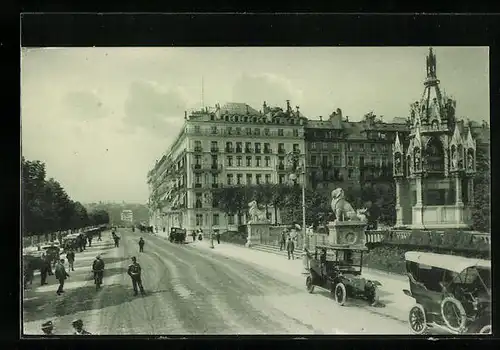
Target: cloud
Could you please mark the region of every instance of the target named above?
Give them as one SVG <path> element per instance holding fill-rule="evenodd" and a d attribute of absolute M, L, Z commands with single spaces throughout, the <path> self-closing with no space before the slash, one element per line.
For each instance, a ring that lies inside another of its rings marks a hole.
<path fill-rule="evenodd" d="M 294 87 L 291 81 L 278 75 L 266 73 L 252 75 L 244 74 L 234 82 L 232 94 L 234 102 L 245 102 L 258 110 L 265 100 L 269 105 L 275 105 L 284 107 L 286 104 L 286 100 L 290 100 L 293 106 L 301 103 L 303 94 L 302 90 Z"/>
<path fill-rule="evenodd" d="M 172 134 L 178 131 L 179 126 L 183 124 L 184 114 L 188 104 L 188 99 L 181 88 L 169 89 L 166 90 L 154 82 L 136 81 L 131 83 L 124 106 L 125 114 L 124 122 L 130 126 L 141 128 L 160 135 Z"/>
<path fill-rule="evenodd" d="M 68 109 L 68 116 L 82 120 L 93 120 L 103 118 L 107 115 L 107 109 L 95 92 L 87 91 L 73 91 L 63 95 L 63 104 L 66 109 Z"/>

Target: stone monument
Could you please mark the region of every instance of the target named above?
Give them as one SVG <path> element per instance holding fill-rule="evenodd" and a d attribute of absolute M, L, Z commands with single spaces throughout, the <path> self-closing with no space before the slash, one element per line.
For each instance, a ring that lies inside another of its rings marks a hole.
<path fill-rule="evenodd" d="M 256 244 L 259 244 L 262 236 L 269 236 L 270 226 L 270 221 L 266 217 L 265 212 L 259 209 L 256 201 L 254 200 L 248 204 L 249 208 L 249 217 L 250 219 L 247 223 L 247 238 L 246 247 L 250 247 Z"/>
<path fill-rule="evenodd" d="M 359 245 L 365 246 L 366 241 L 365 232 L 367 225 L 366 210 L 361 210 L 355 211 L 352 206 L 344 197 L 344 192 L 342 188 L 337 188 L 331 192 L 332 197 L 331 204 L 332 209 L 335 214 L 335 221 L 328 223 L 329 233 L 328 240 L 330 244 Z"/>

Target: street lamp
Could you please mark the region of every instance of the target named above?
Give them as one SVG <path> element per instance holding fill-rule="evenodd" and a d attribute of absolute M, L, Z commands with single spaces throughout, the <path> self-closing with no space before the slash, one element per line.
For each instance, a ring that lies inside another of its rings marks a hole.
<path fill-rule="evenodd" d="M 289 178 L 292 182 L 296 184 L 300 175 L 302 175 L 301 189 L 302 191 L 302 218 L 303 242 L 303 250 L 305 253 L 305 248 L 309 248 L 309 242 L 307 233 L 306 228 L 306 210 L 305 197 L 306 175 L 306 170 L 305 163 L 304 159 L 301 159 L 300 153 L 293 151 L 287 154 L 287 158 L 292 167 L 292 172 L 289 176 Z"/>

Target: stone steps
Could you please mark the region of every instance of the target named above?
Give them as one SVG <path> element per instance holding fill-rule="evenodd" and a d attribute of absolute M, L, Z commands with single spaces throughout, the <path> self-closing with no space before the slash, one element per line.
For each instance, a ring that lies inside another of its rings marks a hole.
<path fill-rule="evenodd" d="M 277 254 L 278 255 L 287 256 L 287 251 L 285 250 L 279 250 L 279 247 L 260 244 L 256 244 L 258 245 L 254 245 L 250 248 L 257 250 L 269 253 Z M 294 252 L 295 259 L 301 259 L 302 257 L 302 249 L 295 249 Z"/>

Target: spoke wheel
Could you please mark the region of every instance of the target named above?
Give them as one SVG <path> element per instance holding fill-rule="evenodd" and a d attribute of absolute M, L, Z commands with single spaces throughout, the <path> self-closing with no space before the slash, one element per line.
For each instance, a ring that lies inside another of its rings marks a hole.
<path fill-rule="evenodd" d="M 308 277 L 307 275 L 306 282 L 306 286 L 307 290 L 309 293 L 313 293 L 314 289 L 315 286 L 313 285 L 312 281 L 312 277 L 310 274 Z"/>
<path fill-rule="evenodd" d="M 371 306 L 377 305 L 379 302 L 379 292 L 377 287 L 375 286 L 373 286 L 373 288 L 370 292 L 368 299 L 369 302 Z"/>
<path fill-rule="evenodd" d="M 462 332 L 465 328 L 467 318 L 465 310 L 462 304 L 456 299 L 452 297 L 446 297 L 441 303 L 441 315 L 443 320 L 448 327 L 452 330 L 458 332 Z"/>
<path fill-rule="evenodd" d="M 417 304 L 410 309 L 409 316 L 409 324 L 411 329 L 413 333 L 419 335 L 424 333 L 427 329 L 427 323 L 425 311 L 422 305 L 418 304 Z"/>
<path fill-rule="evenodd" d="M 335 299 L 338 304 L 342 306 L 345 304 L 347 298 L 347 294 L 345 285 L 341 282 L 340 282 L 335 286 L 334 293 Z"/>

